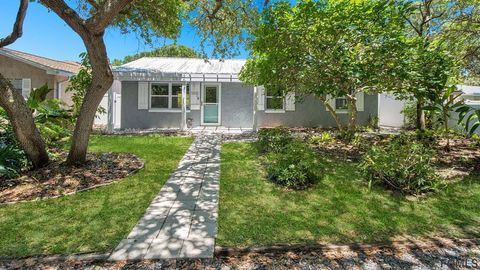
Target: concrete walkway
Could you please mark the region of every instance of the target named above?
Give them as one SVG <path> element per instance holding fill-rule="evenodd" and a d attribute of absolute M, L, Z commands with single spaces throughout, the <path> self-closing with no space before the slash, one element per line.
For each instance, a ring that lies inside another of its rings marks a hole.
<path fill-rule="evenodd" d="M 217 225 L 219 193 L 220 151 L 221 139 L 219 135 L 198 134 L 195 140 L 181 161 L 179 166 L 154 199 L 144 215 L 130 233 L 126 239 L 122 240 L 108 259 L 112 260 L 168 259 L 173 258 L 213 258 Z"/>

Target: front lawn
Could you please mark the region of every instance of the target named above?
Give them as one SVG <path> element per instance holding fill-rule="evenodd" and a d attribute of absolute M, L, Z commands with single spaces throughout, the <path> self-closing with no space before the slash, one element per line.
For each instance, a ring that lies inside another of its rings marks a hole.
<path fill-rule="evenodd" d="M 166 181 L 192 142 L 192 138 L 180 137 L 153 136 L 93 136 L 90 143 L 90 151 L 108 151 L 133 153 L 145 160 L 145 168 L 138 173 L 114 184 L 69 196 L 41 201 L 0 206 L 0 256 L 21 256 L 45 254 L 67 254 L 85 252 L 102 252 L 112 250 L 122 238 L 126 236 L 143 214 L 154 196 Z"/>
<path fill-rule="evenodd" d="M 369 190 L 367 185 L 358 172 L 354 163 L 327 156 L 320 157 L 323 178 L 313 187 L 303 191 L 287 191 L 265 180 L 265 174 L 259 162 L 258 155 L 255 145 L 251 143 L 230 143 L 222 145 L 221 164 L 219 231 L 217 244 L 221 246 L 256 246 L 278 244 L 311 243 L 368 243 L 406 238 L 453 237 L 461 238 L 476 237 L 480 236 L 480 176 L 469 176 L 455 184 L 451 184 L 442 191 L 420 199 L 412 200 L 394 196 L 390 193 L 376 188 Z"/>

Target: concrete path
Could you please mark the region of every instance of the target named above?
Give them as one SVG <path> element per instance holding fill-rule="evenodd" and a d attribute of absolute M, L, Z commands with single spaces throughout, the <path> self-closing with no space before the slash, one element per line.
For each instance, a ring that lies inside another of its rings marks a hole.
<path fill-rule="evenodd" d="M 171 258 L 213 258 L 217 225 L 219 193 L 220 151 L 221 140 L 220 135 L 199 134 L 181 161 L 179 166 L 154 199 L 144 215 L 130 233 L 126 239 L 122 240 L 108 259 L 112 260 L 166 259 Z"/>

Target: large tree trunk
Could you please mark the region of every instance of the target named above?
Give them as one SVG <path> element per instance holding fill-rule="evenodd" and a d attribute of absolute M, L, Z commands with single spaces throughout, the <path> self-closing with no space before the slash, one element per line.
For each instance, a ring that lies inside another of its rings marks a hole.
<path fill-rule="evenodd" d="M 34 168 L 38 168 L 42 167 L 48 163 L 49 159 L 44 142 L 39 131 L 35 126 L 34 119 L 31 112 L 28 108 L 24 99 L 20 92 L 17 91 L 12 87 L 10 82 L 0 74 L 0 106 L 5 109 L 16 136 L 17 141 L 19 142 L 28 159 L 32 164 Z"/>
<path fill-rule="evenodd" d="M 349 116 L 348 127 L 349 131 L 353 132 L 354 131 L 357 129 L 357 119 L 358 113 L 356 105 L 356 101 L 355 94 L 351 95 L 346 95 L 348 110 L 348 118 Z"/>
<path fill-rule="evenodd" d="M 70 164 L 81 164 L 86 161 L 86 157 L 89 139 L 95 115 L 96 115 L 97 109 L 103 97 L 113 83 L 113 76 L 108 59 L 102 31 L 102 34 L 94 34 L 88 33 L 81 36 L 86 46 L 91 66 L 92 66 L 92 84 L 86 92 L 80 111 L 79 116 L 77 120 L 67 161 Z"/>
<path fill-rule="evenodd" d="M 420 100 L 417 101 L 416 108 L 417 116 L 416 127 L 418 130 L 422 130 L 422 131 L 426 129 L 426 125 L 425 112 L 423 108 L 423 100 L 418 99 Z"/>

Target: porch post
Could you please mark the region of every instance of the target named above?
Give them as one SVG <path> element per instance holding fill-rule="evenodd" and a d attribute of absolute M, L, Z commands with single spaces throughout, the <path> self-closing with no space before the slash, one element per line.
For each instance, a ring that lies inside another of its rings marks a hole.
<path fill-rule="evenodd" d="M 186 84 L 182 84 L 182 98 L 181 102 L 182 106 L 181 110 L 182 108 L 181 130 L 185 130 L 187 129 L 186 118 L 186 104 L 187 100 L 186 97 L 187 93 L 186 88 Z"/>
<path fill-rule="evenodd" d="M 114 128 L 113 109 L 114 105 L 113 94 L 112 87 L 113 89 L 113 83 L 112 85 L 108 91 L 108 96 L 107 120 L 107 132 L 109 133 L 113 133 Z"/>
<path fill-rule="evenodd" d="M 254 86 L 253 91 L 254 91 L 253 98 L 253 131 L 257 132 L 257 117 L 256 115 L 257 109 L 258 91 L 256 86 Z"/>

